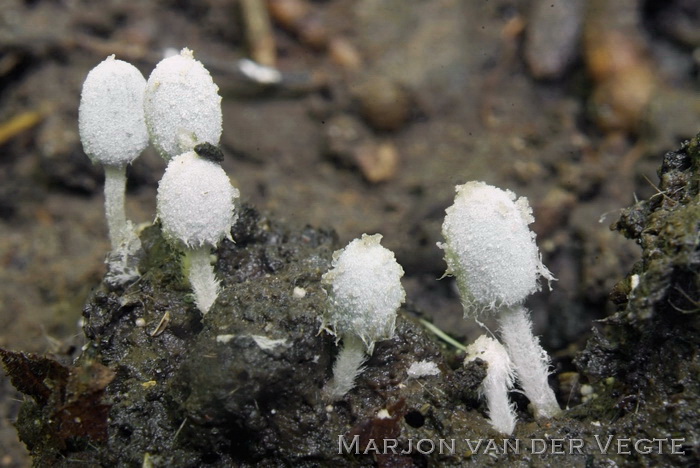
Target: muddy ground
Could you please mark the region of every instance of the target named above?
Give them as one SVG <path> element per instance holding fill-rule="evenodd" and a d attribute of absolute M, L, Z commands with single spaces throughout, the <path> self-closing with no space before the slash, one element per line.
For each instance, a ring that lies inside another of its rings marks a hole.
<path fill-rule="evenodd" d="M 102 204 L 102 171 L 83 154 L 77 131 L 77 109 L 81 84 L 89 70 L 111 53 L 134 64 L 147 76 L 168 48 L 188 47 L 209 68 L 224 97 L 223 165 L 246 201 L 275 221 L 301 229 L 305 225 L 336 230 L 338 247 L 365 232 L 380 232 L 403 266 L 410 308 L 433 318 L 434 323 L 467 344 L 482 332 L 464 319 L 452 281 L 440 279 L 445 266 L 437 246 L 444 210 L 452 201 L 455 184 L 481 179 L 528 197 L 534 208 L 538 240 L 545 262 L 558 279 L 553 290 L 530 301 L 543 342 L 555 357 L 559 376 L 576 370 L 571 361 L 584 347 L 594 321 L 616 311 L 608 295 L 641 256 L 638 245 L 607 229 L 626 206 L 656 194 L 661 156 L 700 130 L 700 99 L 698 89 L 700 10 L 691 1 L 607 1 L 542 2 L 435 0 L 409 3 L 402 0 L 269 1 L 276 65 L 283 79 L 276 85 L 256 84 L 239 71 L 240 58 L 270 59 L 257 49 L 240 2 L 230 0 L 140 2 L 108 1 L 96 9 L 85 1 L 6 1 L 0 13 L 0 295 L 0 347 L 67 356 L 83 343 L 79 322 L 86 299 L 101 283 L 108 244 Z M 150 149 L 130 167 L 128 214 L 138 222 L 152 222 L 155 211 L 155 188 L 166 164 Z M 2 378 L 0 466 L 25 466 L 30 462 L 11 424 L 22 397 Z"/>

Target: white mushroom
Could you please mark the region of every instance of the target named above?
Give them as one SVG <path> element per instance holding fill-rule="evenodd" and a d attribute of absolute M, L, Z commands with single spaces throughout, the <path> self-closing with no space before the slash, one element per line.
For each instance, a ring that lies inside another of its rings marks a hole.
<path fill-rule="evenodd" d="M 113 284 L 122 284 L 139 276 L 134 257 L 141 247 L 140 241 L 130 221 L 126 218 L 124 206 L 126 179 L 126 166 L 139 156 L 148 143 L 148 139 L 143 110 L 143 103 L 146 81 L 138 70 L 129 63 L 117 59 L 112 55 L 90 71 L 83 85 L 79 110 L 79 131 L 84 150 L 93 162 L 103 164 L 105 171 L 105 209 L 112 249 L 108 262 L 109 266 L 107 281 Z"/>
<path fill-rule="evenodd" d="M 216 163 L 201 157 L 193 151 L 178 155 L 170 161 L 159 184 L 157 198 L 157 212 L 166 239 L 185 250 L 189 265 L 189 279 L 195 294 L 196 303 L 200 311 L 206 315 L 219 293 L 219 284 L 210 261 L 210 252 L 224 237 L 231 238 L 231 228 L 236 219 L 235 201 L 239 196 L 239 191 L 233 186 L 224 170 Z"/>

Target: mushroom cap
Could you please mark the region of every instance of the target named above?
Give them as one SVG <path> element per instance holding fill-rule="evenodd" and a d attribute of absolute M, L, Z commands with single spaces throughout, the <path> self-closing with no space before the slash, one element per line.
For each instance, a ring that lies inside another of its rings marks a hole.
<path fill-rule="evenodd" d="M 542 276 L 551 281 L 553 277 L 541 261 L 539 251 L 535 243 L 535 235 L 527 226 L 534 221 L 531 208 L 524 196 L 517 199 L 512 191 L 500 189 L 482 182 L 470 182 L 456 187 L 457 194 L 453 205 L 447 208 L 442 230 L 445 242 L 437 245 L 445 251 L 445 259 L 448 266 L 446 274 L 455 275 L 466 314 L 507 307 L 521 303 L 531 294 L 539 289 L 538 278 Z"/>
<path fill-rule="evenodd" d="M 184 48 L 180 54 L 171 56 L 159 62 L 149 77 L 146 88 L 144 107 L 147 126 L 153 145 L 166 160 L 193 149 L 196 144 L 205 142 L 218 145 L 222 130 L 221 98 L 210 74 L 200 62 L 194 59 L 191 50 Z"/>
<path fill-rule="evenodd" d="M 353 240 L 343 249 L 337 251 L 333 254 L 332 269 L 323 275 L 322 282 L 327 289 L 329 295 L 330 305 L 325 317 L 325 322 L 340 337 L 350 334 L 361 338 L 370 351 L 375 342 L 393 337 L 397 310 L 405 299 L 405 293 L 400 281 L 404 273 L 402 267 L 396 262 L 393 252 L 380 245 L 381 234 L 369 235 L 363 234 L 361 238 Z"/>
<path fill-rule="evenodd" d="M 89 72 L 83 85 L 79 109 L 79 132 L 84 151 L 94 162 L 112 166 L 125 166 L 138 157 L 148 144 L 148 135 L 145 123 L 143 105 L 146 81 L 142 75 L 133 65 L 117 59 L 112 55 L 99 64 Z"/>
<path fill-rule="evenodd" d="M 208 246 L 215 247 L 223 237 L 230 237 L 231 228 L 237 217 L 235 210 L 235 201 L 239 196 L 239 191 L 232 186 L 226 173 L 219 165 L 203 158 L 192 151 L 177 156 L 170 161 L 158 186 L 157 199 L 157 215 L 161 222 L 164 235 L 171 242 L 193 248 Z"/>

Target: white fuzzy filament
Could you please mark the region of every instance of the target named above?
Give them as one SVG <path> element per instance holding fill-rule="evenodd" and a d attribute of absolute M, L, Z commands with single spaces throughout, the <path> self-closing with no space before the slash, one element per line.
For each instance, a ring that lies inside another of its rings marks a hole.
<path fill-rule="evenodd" d="M 361 373 L 363 369 L 362 365 L 366 358 L 366 347 L 360 338 L 352 336 L 347 336 L 343 338 L 342 347 L 337 357 L 333 367 L 333 378 L 324 386 L 323 393 L 327 401 L 336 401 L 342 399 L 346 393 L 354 387 L 355 383 L 355 378 Z"/>
<path fill-rule="evenodd" d="M 206 314 L 214 303 L 219 293 L 219 281 L 216 277 L 213 266 L 210 259 L 210 246 L 205 246 L 193 249 L 187 249 L 186 255 L 189 262 L 189 273 L 188 277 L 195 295 L 195 303 L 202 314 Z"/>
<path fill-rule="evenodd" d="M 547 418 L 556 416 L 561 410 L 554 394 L 548 382 L 548 377 L 550 373 L 550 359 L 546 352 L 541 346 L 538 339 L 533 335 L 532 326 L 528 310 L 522 306 L 503 309 L 498 315 L 501 338 L 514 365 L 517 379 L 525 394 L 531 402 L 536 418 Z"/>
<path fill-rule="evenodd" d="M 493 428 L 506 435 L 512 434 L 516 423 L 516 414 L 513 404 L 509 401 L 508 392 L 512 389 L 514 382 L 514 371 L 512 363 L 505 348 L 496 340 L 483 334 L 471 345 L 467 349 L 467 356 L 464 363 L 480 358 L 488 363 L 487 375 L 480 386 L 480 393 L 486 398 L 489 414 L 489 419 Z"/>

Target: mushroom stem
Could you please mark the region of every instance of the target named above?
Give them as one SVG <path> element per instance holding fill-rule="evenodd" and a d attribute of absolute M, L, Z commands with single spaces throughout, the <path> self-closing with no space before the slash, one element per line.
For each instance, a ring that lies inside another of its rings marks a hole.
<path fill-rule="evenodd" d="M 481 384 L 480 391 L 487 401 L 490 422 L 493 427 L 500 432 L 508 435 L 512 434 L 516 424 L 516 414 L 514 406 L 509 399 L 508 392 L 512 389 L 515 375 L 512 362 L 506 350 L 500 342 L 483 334 L 472 344 L 467 349 L 465 364 L 478 358 L 488 363 L 487 375 Z"/>
<path fill-rule="evenodd" d="M 141 248 L 141 242 L 135 231 L 132 223 L 126 219 L 125 206 L 126 167 L 122 166 L 105 165 L 105 208 L 108 228 L 112 249 L 107 259 L 108 269 L 105 279 L 106 282 L 112 285 L 122 285 L 139 277 L 138 267 L 138 253 Z"/>
<path fill-rule="evenodd" d="M 198 308 L 203 314 L 207 313 L 215 301 L 219 293 L 219 281 L 216 277 L 213 266 L 210 259 L 210 253 L 211 247 L 206 245 L 192 249 L 187 249 L 186 254 L 189 265 L 189 272 L 188 276 L 195 295 L 195 302 Z"/>
<path fill-rule="evenodd" d="M 548 355 L 532 332 L 532 325 L 528 310 L 524 307 L 519 305 L 509 308 L 505 308 L 498 315 L 501 336 L 515 369 L 518 380 L 525 394 L 531 402 L 536 418 L 547 418 L 557 416 L 561 411 L 553 391 L 549 385 L 548 378 L 550 371 L 550 360 Z"/>
<path fill-rule="evenodd" d="M 105 185 L 104 189 L 105 197 L 105 207 L 110 240 L 113 251 L 118 251 L 127 243 L 130 236 L 131 227 L 126 218 L 125 211 L 126 167 L 105 165 Z"/>
<path fill-rule="evenodd" d="M 366 352 L 366 346 L 359 337 L 350 335 L 343 337 L 342 347 L 337 357 L 333 367 L 333 378 L 324 386 L 323 393 L 327 401 L 336 401 L 342 399 L 344 395 L 354 387 L 355 383 L 355 379 L 362 371 L 362 365 L 367 357 Z"/>

